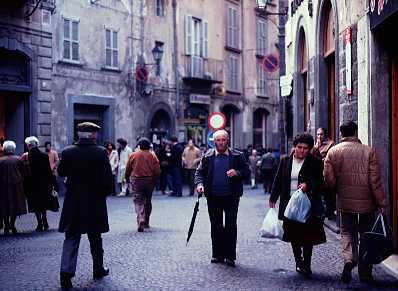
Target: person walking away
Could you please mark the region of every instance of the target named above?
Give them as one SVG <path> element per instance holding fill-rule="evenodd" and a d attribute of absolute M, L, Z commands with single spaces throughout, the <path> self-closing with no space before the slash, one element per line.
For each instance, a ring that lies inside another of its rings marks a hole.
<path fill-rule="evenodd" d="M 251 189 L 253 189 L 257 188 L 256 182 L 257 166 L 259 159 L 257 155 L 257 150 L 253 149 L 250 156 L 249 157 L 249 165 L 251 173 Z"/>
<path fill-rule="evenodd" d="M 170 170 L 172 177 L 172 184 L 173 192 L 169 195 L 171 196 L 182 197 L 182 159 L 183 147 L 178 142 L 178 140 L 176 136 L 172 136 L 170 139 L 171 143 L 172 143 L 171 148 L 170 166 Z"/>
<path fill-rule="evenodd" d="M 56 176 L 56 170 L 59 160 L 58 154 L 54 149 L 53 151 L 52 145 L 50 141 L 46 141 L 45 144 L 45 151 L 47 154 L 49 159 L 50 165 L 53 175 L 53 180 L 54 190 L 59 193 L 59 189 Z"/>
<path fill-rule="evenodd" d="M 123 138 L 119 138 L 118 140 L 117 138 L 118 150 L 119 158 L 118 171 L 117 182 L 121 191 L 117 196 L 119 197 L 126 196 L 127 188 L 128 184 L 125 180 L 125 171 L 127 163 L 129 157 L 132 152 L 132 150 L 128 145 L 127 141 Z"/>
<path fill-rule="evenodd" d="M 92 122 L 84 122 L 77 125 L 79 139 L 74 145 L 66 147 L 63 151 L 58 169 L 58 174 L 62 177 L 67 177 L 67 188 L 59 225 L 59 232 L 65 233 L 65 238 L 63 244 L 60 272 L 60 279 L 61 287 L 68 289 L 73 287 L 71 280 L 75 275 L 77 260 L 79 246 L 82 234 L 87 234 L 90 246 L 93 263 L 93 279 L 99 279 L 109 274 L 109 269 L 104 268 L 103 259 L 104 254 L 101 234 L 109 231 L 106 197 L 112 192 L 112 173 L 106 149 L 104 147 L 96 145 L 97 132 L 101 128 Z"/>
<path fill-rule="evenodd" d="M 323 214 L 317 212 L 319 204 L 322 203 L 319 190 L 323 182 L 321 162 L 310 154 L 311 149 L 314 144 L 314 139 L 310 134 L 304 133 L 297 135 L 293 142 L 293 150 L 290 156 L 286 156 L 281 159 L 273 185 L 269 202 L 269 207 L 274 208 L 278 199 L 280 199 L 278 218 L 283 221 L 283 241 L 292 243 L 291 244 L 296 265 L 296 271 L 306 276 L 312 275 L 311 265 L 311 261 L 313 246 L 327 242 L 323 226 Z M 300 188 L 307 195 L 311 202 L 311 211 L 308 219 L 303 223 L 287 219 L 284 215 L 285 210 L 289 202 L 291 195 Z"/>
<path fill-rule="evenodd" d="M 196 169 L 201 157 L 201 153 L 199 149 L 194 144 L 192 139 L 188 139 L 188 144 L 185 148 L 182 155 L 182 161 L 187 174 L 188 180 L 187 178 L 190 191 L 190 196 L 193 196 L 195 191 L 195 187 L 194 178 Z"/>
<path fill-rule="evenodd" d="M 139 149 L 130 156 L 127 165 L 125 175 L 126 181 L 130 181 L 137 218 L 137 228 L 138 232 L 143 232 L 145 228 L 149 228 L 149 222 L 152 209 L 152 205 L 151 200 L 157 177 L 160 175 L 160 164 L 154 152 L 150 151 L 150 141 L 145 138 L 141 138 L 138 143 Z"/>
<path fill-rule="evenodd" d="M 160 185 L 160 189 L 163 195 L 164 194 L 171 194 L 172 192 L 172 180 L 170 171 L 171 159 L 171 147 L 169 143 L 165 143 L 162 148 L 160 153 L 159 160 L 161 168 Z M 169 191 L 165 191 L 168 187 Z"/>
<path fill-rule="evenodd" d="M 107 150 L 109 161 L 111 166 L 112 176 L 112 193 L 110 194 L 116 194 L 116 190 L 115 187 L 116 181 L 115 177 L 116 177 L 119 160 L 118 153 L 114 144 L 110 142 L 106 142 L 108 143 L 105 143 L 105 147 Z"/>
<path fill-rule="evenodd" d="M 344 283 L 348 283 L 352 280 L 351 273 L 353 268 L 358 265 L 359 278 L 361 282 L 370 283 L 373 281 L 372 270 L 372 265 L 364 263 L 361 258 L 364 250 L 360 241 L 358 241 L 358 234 L 361 241 L 364 232 L 371 231 L 375 218 L 375 213 L 378 209 L 383 215 L 386 214 L 386 208 L 387 204 L 386 195 L 382 187 L 379 164 L 375 150 L 369 146 L 363 145 L 357 136 L 357 126 L 355 122 L 351 121 L 346 121 L 340 125 L 340 132 L 342 137 L 341 142 L 330 149 L 326 156 L 324 166 L 324 177 L 327 186 L 336 191 L 337 195 L 337 207 L 341 214 L 341 233 L 342 253 L 344 260 L 344 266 L 341 279 Z"/>
<path fill-rule="evenodd" d="M 35 230 L 38 231 L 48 230 L 49 228 L 46 211 L 51 209 L 51 203 L 54 179 L 53 181 L 53 173 L 50 166 L 48 155 L 44 153 L 38 148 L 39 144 L 39 140 L 35 136 L 31 136 L 24 139 L 28 149 L 28 152 L 23 154 L 21 158 L 27 168 L 28 174 L 25 185 L 26 187 L 25 191 L 27 199 L 29 212 L 34 212 L 37 220 L 37 226 Z"/>
<path fill-rule="evenodd" d="M 335 145 L 334 141 L 328 138 L 326 129 L 321 127 L 317 129 L 317 139 L 313 149 L 311 153 L 316 157 L 320 159 L 323 164 L 327 154 L 331 147 Z M 326 207 L 326 215 L 329 220 L 336 220 L 336 215 L 335 213 L 336 209 L 336 193 L 331 189 L 324 187 L 323 191 L 322 189 Z"/>
<path fill-rule="evenodd" d="M 0 158 L 0 226 L 4 224 L 4 235 L 9 235 L 10 230 L 13 235 L 17 234 L 17 230 L 15 226 L 16 217 L 27 213 L 24 190 L 23 187 L 23 180 L 26 175 L 25 169 L 23 163 L 15 153 L 16 145 L 14 141 L 5 141 L 3 146 L 4 156 Z"/>
<path fill-rule="evenodd" d="M 224 130 L 218 130 L 214 134 L 215 149 L 210 149 L 202 157 L 195 174 L 195 181 L 196 189 L 199 195 L 204 194 L 207 200 L 209 217 L 211 226 L 212 252 L 212 256 L 211 263 L 224 263 L 224 260 L 228 266 L 235 267 L 237 234 L 237 215 L 240 198 L 243 194 L 243 182 L 250 174 L 250 170 L 243 153 L 239 152 L 228 147 L 229 141 L 229 134 Z"/>
<path fill-rule="evenodd" d="M 276 163 L 276 160 L 272 152 L 272 149 L 268 148 L 266 151 L 266 153 L 262 156 L 260 165 L 260 169 L 263 180 L 263 184 L 265 193 L 271 193 L 271 189 L 274 177 L 274 171 Z"/>

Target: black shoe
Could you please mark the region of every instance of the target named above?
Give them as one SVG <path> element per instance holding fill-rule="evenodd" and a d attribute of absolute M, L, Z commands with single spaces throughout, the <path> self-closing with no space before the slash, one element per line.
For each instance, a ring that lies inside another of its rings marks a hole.
<path fill-rule="evenodd" d="M 4 236 L 8 236 L 10 233 L 10 229 L 8 228 L 4 228 Z"/>
<path fill-rule="evenodd" d="M 215 264 L 220 263 L 224 263 L 224 259 L 222 258 L 212 258 L 211 261 L 211 263 L 217 263 Z"/>
<path fill-rule="evenodd" d="M 374 278 L 373 277 L 373 276 L 366 277 L 362 277 L 360 276 L 359 278 L 361 283 L 370 284 L 374 284 L 375 282 Z"/>
<path fill-rule="evenodd" d="M 235 261 L 231 259 L 226 259 L 226 265 L 231 267 L 235 267 Z"/>
<path fill-rule="evenodd" d="M 11 229 L 12 234 L 15 235 L 18 233 L 18 232 L 15 226 L 12 226 Z"/>
<path fill-rule="evenodd" d="M 347 284 L 348 283 L 352 280 L 352 277 L 351 272 L 354 266 L 352 262 L 347 262 L 344 266 L 341 278 L 342 282 Z"/>
<path fill-rule="evenodd" d="M 73 277 L 73 274 L 65 273 L 61 272 L 60 277 L 60 283 L 62 288 L 66 290 L 71 289 L 73 286 L 71 282 L 71 278 Z"/>
<path fill-rule="evenodd" d="M 104 277 L 109 275 L 109 268 L 103 268 L 101 269 L 93 272 L 93 278 L 96 279 L 100 279 Z"/>
<path fill-rule="evenodd" d="M 49 229 L 49 226 L 47 221 L 43 223 L 43 230 L 46 231 Z"/>
<path fill-rule="evenodd" d="M 307 277 L 311 276 L 312 275 L 312 271 L 310 266 L 304 266 L 302 270 L 302 274 Z"/>
<path fill-rule="evenodd" d="M 40 222 L 40 224 L 38 224 L 35 230 L 36 232 L 40 232 L 43 231 L 43 226 Z"/>

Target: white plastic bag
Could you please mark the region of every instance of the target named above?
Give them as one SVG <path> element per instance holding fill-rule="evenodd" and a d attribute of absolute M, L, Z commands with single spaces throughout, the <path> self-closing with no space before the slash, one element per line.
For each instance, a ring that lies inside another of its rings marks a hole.
<path fill-rule="evenodd" d="M 283 229 L 281 223 L 282 222 L 278 220 L 278 216 L 274 208 L 270 208 L 265 217 L 261 228 L 260 231 L 260 236 L 266 238 L 277 238 L 282 239 L 283 233 Z"/>
<path fill-rule="evenodd" d="M 311 207 L 311 203 L 306 193 L 302 192 L 302 190 L 298 189 L 291 196 L 284 213 L 284 216 L 289 219 L 303 223 L 305 223 L 307 219 L 309 216 Z"/>

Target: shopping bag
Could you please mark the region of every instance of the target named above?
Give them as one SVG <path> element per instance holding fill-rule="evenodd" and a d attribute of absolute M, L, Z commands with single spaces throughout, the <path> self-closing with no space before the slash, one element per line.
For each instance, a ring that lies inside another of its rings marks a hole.
<path fill-rule="evenodd" d="M 49 196 L 48 201 L 48 205 L 47 209 L 54 212 L 58 212 L 60 207 L 59 205 L 58 196 L 57 192 L 53 191 Z"/>
<path fill-rule="evenodd" d="M 383 215 L 380 213 L 377 218 L 375 223 L 372 229 L 372 231 L 364 233 L 361 239 L 362 249 L 363 249 L 362 256 L 362 261 L 371 264 L 379 264 L 387 258 L 393 253 L 393 245 L 392 241 L 391 232 L 388 225 L 386 225 Z"/>
<path fill-rule="evenodd" d="M 280 220 L 279 222 L 278 216 L 274 208 L 270 208 L 265 217 L 263 221 L 262 225 L 260 229 L 260 236 L 266 238 L 277 238 L 282 239 L 283 234 L 283 230 L 282 225 Z"/>
<path fill-rule="evenodd" d="M 299 189 L 294 192 L 290 198 L 290 199 L 284 212 L 284 216 L 289 219 L 303 223 L 305 223 L 307 219 L 309 216 L 311 208 L 311 203 L 306 193 L 305 193 L 301 191 L 303 190 Z"/>

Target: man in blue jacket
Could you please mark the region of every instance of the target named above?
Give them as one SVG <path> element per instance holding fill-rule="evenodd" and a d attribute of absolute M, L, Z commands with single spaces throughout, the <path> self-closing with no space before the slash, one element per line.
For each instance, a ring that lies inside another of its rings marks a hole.
<path fill-rule="evenodd" d="M 234 267 L 236 258 L 237 224 L 237 215 L 240 197 L 243 195 L 243 182 L 250 174 L 249 168 L 243 153 L 239 152 L 228 147 L 229 139 L 228 133 L 224 130 L 218 130 L 214 134 L 215 149 L 210 149 L 202 158 L 195 174 L 195 183 L 197 191 L 200 196 L 203 192 L 207 199 L 208 209 L 211 225 L 212 251 L 212 256 L 211 263 L 224 263 L 224 260 L 228 266 Z M 225 226 L 223 223 L 223 213 L 225 216 Z"/>

